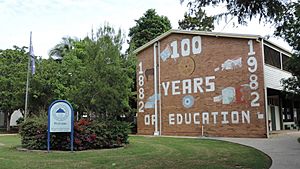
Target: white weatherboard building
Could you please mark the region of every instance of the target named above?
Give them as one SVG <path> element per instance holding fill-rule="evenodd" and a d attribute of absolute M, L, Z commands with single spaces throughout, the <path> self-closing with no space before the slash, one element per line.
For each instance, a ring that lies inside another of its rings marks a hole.
<path fill-rule="evenodd" d="M 281 80 L 291 77 L 292 75 L 286 68 L 285 63 L 288 59 L 290 57 L 291 53 L 269 42 L 270 43 L 265 43 L 264 48 L 264 61 L 265 59 L 264 69 L 265 85 L 267 89 L 266 93 L 267 95 L 267 109 L 270 125 L 270 131 L 283 130 L 287 130 L 296 129 L 300 119 L 300 98 L 296 96 L 293 97 L 285 94 L 283 91 Z"/>

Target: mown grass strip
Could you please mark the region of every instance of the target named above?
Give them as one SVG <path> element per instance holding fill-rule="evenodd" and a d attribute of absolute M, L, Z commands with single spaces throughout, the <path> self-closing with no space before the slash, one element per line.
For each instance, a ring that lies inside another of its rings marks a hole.
<path fill-rule="evenodd" d="M 258 169 L 269 168 L 271 161 L 266 155 L 256 149 L 236 144 L 216 140 L 184 138 L 149 137 L 135 136 L 130 136 L 130 144 L 123 148 L 76 152 L 72 153 L 68 152 L 54 152 L 49 153 L 43 152 L 25 152 L 16 150 L 16 146 L 20 146 L 20 140 L 19 136 L 0 136 L 1 147 L 0 145 L 0 163 L 1 169 L 6 169 L 43 168 L 47 169 L 68 168 L 79 168 L 83 169 L 102 168 L 172 168 L 207 168 L 211 169 L 245 168 L 253 168 Z"/>

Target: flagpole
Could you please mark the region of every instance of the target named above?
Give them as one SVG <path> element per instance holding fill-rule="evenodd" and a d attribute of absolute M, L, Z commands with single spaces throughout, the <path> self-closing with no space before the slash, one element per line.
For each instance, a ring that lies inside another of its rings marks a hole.
<path fill-rule="evenodd" d="M 30 69 L 30 64 L 31 58 L 30 53 L 29 51 L 28 58 L 28 66 L 27 75 L 26 88 L 25 103 L 25 108 L 24 119 L 28 118 L 27 117 L 28 105 L 28 99 L 29 85 Z M 31 45 L 32 39 L 31 40 L 32 36 L 32 32 L 30 32 L 30 43 L 29 50 L 31 50 L 31 47 L 32 43 Z"/>

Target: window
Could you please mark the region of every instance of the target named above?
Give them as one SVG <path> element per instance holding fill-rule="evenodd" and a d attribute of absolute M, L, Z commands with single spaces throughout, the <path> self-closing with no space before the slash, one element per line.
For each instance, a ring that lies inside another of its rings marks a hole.
<path fill-rule="evenodd" d="M 290 100 L 283 100 L 282 111 L 283 118 L 283 122 L 293 122 L 294 120 L 293 104 L 291 103 L 294 101 Z"/>
<path fill-rule="evenodd" d="M 289 57 L 287 55 L 283 54 L 282 55 L 282 64 L 283 68 L 281 69 L 288 71 L 286 62 L 288 61 Z"/>
<path fill-rule="evenodd" d="M 280 69 L 281 69 L 280 53 L 280 52 L 277 51 L 265 45 L 264 46 L 264 55 L 265 63 L 276 67 Z"/>

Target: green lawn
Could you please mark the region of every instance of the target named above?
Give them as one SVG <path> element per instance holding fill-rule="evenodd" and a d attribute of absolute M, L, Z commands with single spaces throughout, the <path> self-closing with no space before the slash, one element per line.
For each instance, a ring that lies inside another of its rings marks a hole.
<path fill-rule="evenodd" d="M 80 168 L 80 169 L 105 168 L 171 168 L 213 168 L 217 169 L 226 168 L 253 168 L 257 169 L 264 168 L 269 168 L 271 162 L 269 158 L 261 152 L 251 148 L 232 143 L 213 140 L 202 139 L 180 138 L 153 137 L 131 136 L 129 145 L 124 148 L 99 150 L 76 152 L 72 153 L 68 152 L 53 152 L 49 153 L 43 152 L 23 152 L 16 150 L 16 146 L 20 146 L 20 140 L 19 136 L 0 136 L 0 168 L 5 169 L 48 168 L 58 169 L 59 168 L 67 169 Z"/>

